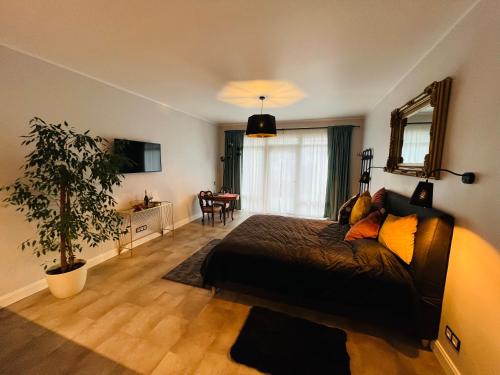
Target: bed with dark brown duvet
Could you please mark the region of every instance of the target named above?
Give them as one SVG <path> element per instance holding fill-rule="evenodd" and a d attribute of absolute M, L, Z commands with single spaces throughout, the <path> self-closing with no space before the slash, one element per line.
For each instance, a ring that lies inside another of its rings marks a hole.
<path fill-rule="evenodd" d="M 315 307 L 320 306 L 333 311 L 349 306 L 352 311 L 375 311 L 390 312 L 397 318 L 405 317 L 413 329 L 412 333 L 423 339 L 435 339 L 437 334 L 453 224 L 453 218 L 437 210 L 409 205 L 407 198 L 388 190 L 386 198 L 387 212 L 400 216 L 416 213 L 419 219 L 412 263 L 408 266 L 389 250 L 373 239 L 361 239 L 349 242 L 343 240 L 347 227 L 331 221 L 302 219 L 271 215 L 253 215 L 226 236 L 208 255 L 202 267 L 202 273 L 205 285 L 225 289 L 235 289 L 249 293 L 275 297 L 280 295 L 285 300 L 314 302 Z"/>

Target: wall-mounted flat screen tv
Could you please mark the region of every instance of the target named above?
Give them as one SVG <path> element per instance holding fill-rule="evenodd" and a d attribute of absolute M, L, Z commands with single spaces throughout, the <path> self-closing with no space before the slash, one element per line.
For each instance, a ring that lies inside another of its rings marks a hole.
<path fill-rule="evenodd" d="M 134 173 L 155 172 L 159 172 L 162 170 L 161 161 L 161 145 L 156 143 L 152 143 L 120 139 L 114 139 L 113 149 L 114 153 L 122 157 L 123 159 L 120 164 L 120 173 Z"/>

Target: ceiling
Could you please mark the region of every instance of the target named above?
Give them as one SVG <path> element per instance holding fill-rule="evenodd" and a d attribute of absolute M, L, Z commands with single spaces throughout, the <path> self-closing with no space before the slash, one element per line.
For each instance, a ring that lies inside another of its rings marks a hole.
<path fill-rule="evenodd" d="M 261 105 L 256 99 L 255 108 L 235 105 L 221 100 L 221 92 L 230 82 L 264 80 L 287 81 L 303 94 L 302 99 L 283 107 L 271 109 L 272 114 L 282 120 L 353 116 L 366 114 L 467 10 L 475 0 L 255 0 L 179 0 L 163 1 L 141 0 L 49 0 L 0 0 L 0 44 L 29 53 L 147 97 L 167 105 L 213 122 L 242 122 Z"/>

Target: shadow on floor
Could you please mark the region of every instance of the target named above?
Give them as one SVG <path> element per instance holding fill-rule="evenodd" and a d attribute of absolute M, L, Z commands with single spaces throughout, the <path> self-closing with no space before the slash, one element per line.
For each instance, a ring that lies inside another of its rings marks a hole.
<path fill-rule="evenodd" d="M 136 374 L 138 373 L 66 338 L 48 329 L 26 319 L 7 309 L 0 309 L 0 374 L 98 374 L 109 373 Z"/>

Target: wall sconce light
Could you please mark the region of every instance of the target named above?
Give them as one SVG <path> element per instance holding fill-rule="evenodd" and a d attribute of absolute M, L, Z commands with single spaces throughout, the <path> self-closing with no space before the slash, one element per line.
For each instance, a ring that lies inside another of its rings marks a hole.
<path fill-rule="evenodd" d="M 417 186 L 410 199 L 410 204 L 425 207 L 432 208 L 433 196 L 433 183 L 429 182 L 427 177 L 425 182 L 421 180 Z M 438 171 L 444 171 L 452 174 L 457 176 L 461 176 L 462 183 L 466 184 L 470 184 L 474 183 L 475 179 L 475 174 L 471 172 L 466 172 L 462 174 L 459 174 L 447 169 L 435 169 L 426 174 L 428 175 L 432 173 Z"/>
<path fill-rule="evenodd" d="M 369 171 L 364 171 L 366 172 L 363 172 L 360 178 L 359 182 L 363 184 L 367 184 L 369 183 L 371 179 Z"/>
<path fill-rule="evenodd" d="M 361 175 L 359 182 L 364 184 L 368 184 L 371 180 L 371 176 L 370 171 L 372 169 L 383 169 L 386 167 L 369 166 Z"/>

